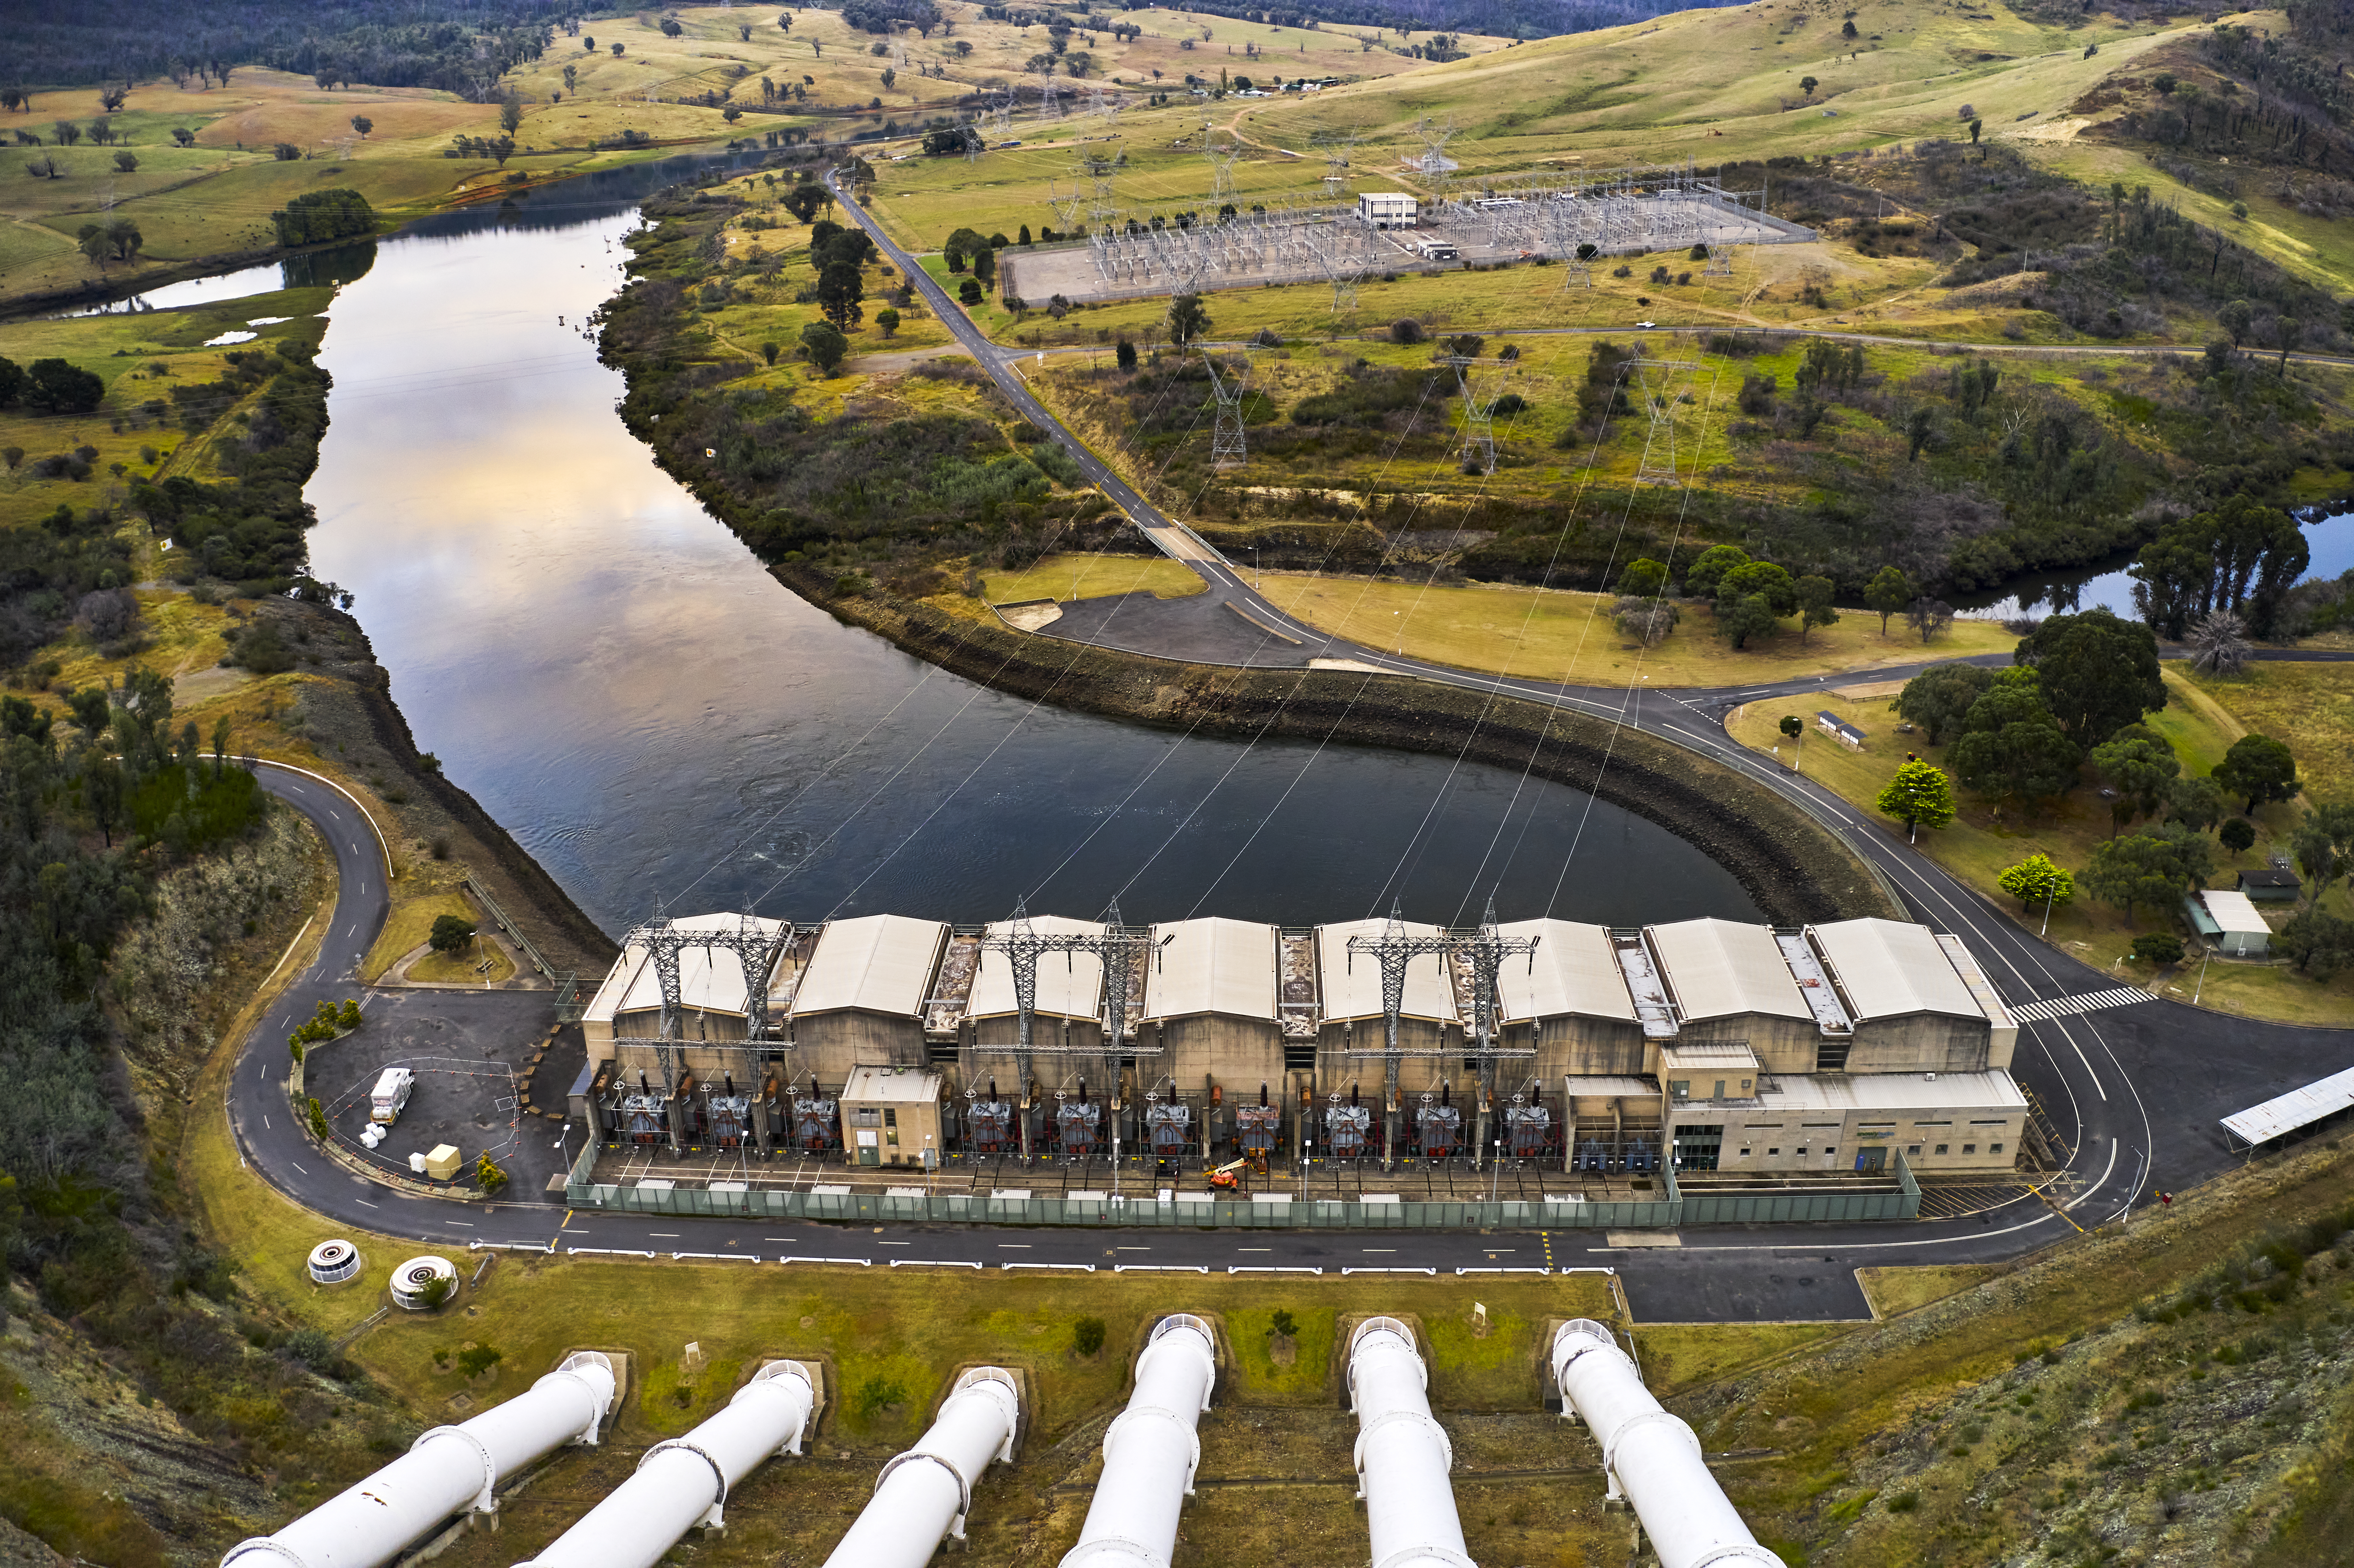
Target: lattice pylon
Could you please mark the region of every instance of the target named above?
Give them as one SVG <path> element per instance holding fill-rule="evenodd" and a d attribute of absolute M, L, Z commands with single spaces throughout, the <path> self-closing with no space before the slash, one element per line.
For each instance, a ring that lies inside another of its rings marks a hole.
<path fill-rule="evenodd" d="M 1695 363 L 1644 359 L 1630 361 L 1650 423 L 1635 482 L 1677 483 L 1684 477 L 1679 469 L 1676 386 L 1690 373 L 1701 367 Z"/>
<path fill-rule="evenodd" d="M 1248 458 L 1246 424 L 1243 407 L 1250 368 L 1246 355 L 1242 373 L 1230 384 L 1220 376 L 1215 360 L 1205 348 L 1203 353 L 1216 405 L 1212 440 L 1212 463 L 1216 470 L 1231 470 L 1246 466 Z"/>

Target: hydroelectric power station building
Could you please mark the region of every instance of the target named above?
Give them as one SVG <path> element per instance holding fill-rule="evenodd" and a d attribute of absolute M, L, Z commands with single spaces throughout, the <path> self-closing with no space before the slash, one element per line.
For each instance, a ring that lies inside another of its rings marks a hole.
<path fill-rule="evenodd" d="M 876 915 L 807 927 L 726 914 L 680 918 L 634 931 L 583 1015 L 589 1070 L 576 1102 L 607 1143 L 833 1158 L 856 1165 L 921 1167 L 960 1156 L 1148 1154 L 1165 1164 L 1316 1158 L 1439 1159 L 1493 1153 L 1599 1175 L 1657 1170 L 1783 1174 L 1883 1171 L 1903 1161 L 1922 1175 L 2009 1171 L 2028 1134 L 2029 1104 L 2009 1074 L 2018 1026 L 1962 943 L 1916 925 L 1867 918 L 1787 929 L 1706 918 L 1628 929 L 1544 918 L 1461 931 L 1380 920 L 1297 929 L 1213 917 L 1127 928 L 1049 915 L 974 927 Z M 1400 970 L 1393 1016 L 1384 963 Z"/>

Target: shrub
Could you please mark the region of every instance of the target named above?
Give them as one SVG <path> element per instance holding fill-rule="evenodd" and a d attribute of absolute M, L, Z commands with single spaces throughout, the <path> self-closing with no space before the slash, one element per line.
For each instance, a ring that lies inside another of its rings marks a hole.
<path fill-rule="evenodd" d="M 1106 1323 L 1099 1318 L 1090 1316 L 1079 1318 L 1074 1324 L 1074 1347 L 1079 1355 L 1093 1356 L 1102 1349 L 1106 1337 Z"/>
<path fill-rule="evenodd" d="M 453 953 L 466 947 L 477 936 L 477 922 L 454 915 L 444 914 L 436 917 L 429 938 L 429 944 L 432 951 L 445 954 Z"/>
<path fill-rule="evenodd" d="M 1498 417 L 1507 417 L 1519 414 L 1531 408 L 1530 402 L 1519 394 L 1508 392 L 1498 397 L 1490 406 L 1490 415 Z"/>
<path fill-rule="evenodd" d="M 1921 1499 L 1917 1491 L 1905 1491 L 1896 1495 L 1890 1499 L 1887 1506 L 1890 1512 L 1903 1514 L 1912 1513 L 1918 1509 Z"/>
<path fill-rule="evenodd" d="M 2179 937 L 2169 933 L 2145 933 L 2137 936 L 2132 942 L 2132 952 L 2137 959 L 2160 965 L 2169 965 L 2180 962 L 2184 955 L 2184 944 Z"/>
<path fill-rule="evenodd" d="M 1292 1314 L 1287 1309 L 1278 1308 L 1271 1315 L 1269 1333 L 1279 1338 L 1294 1338 L 1298 1332 L 1298 1324 Z"/>
<path fill-rule="evenodd" d="M 461 1374 L 470 1379 L 478 1377 L 503 1360 L 503 1352 L 496 1348 L 485 1345 L 475 1345 L 461 1351 L 455 1360 Z"/>
<path fill-rule="evenodd" d="M 325 1372 L 331 1369 L 338 1359 L 334 1340 L 323 1330 L 315 1328 L 305 1328 L 290 1334 L 281 1348 L 290 1358 L 315 1371 Z"/>
<path fill-rule="evenodd" d="M 1392 341 L 1403 344 L 1413 344 L 1424 342 L 1426 334 L 1420 323 L 1416 319 L 1409 317 L 1400 319 L 1394 323 L 1390 330 Z"/>
<path fill-rule="evenodd" d="M 475 1171 L 476 1184 L 485 1195 L 494 1195 L 509 1182 L 509 1176 L 492 1159 L 488 1151 L 479 1155 Z"/>

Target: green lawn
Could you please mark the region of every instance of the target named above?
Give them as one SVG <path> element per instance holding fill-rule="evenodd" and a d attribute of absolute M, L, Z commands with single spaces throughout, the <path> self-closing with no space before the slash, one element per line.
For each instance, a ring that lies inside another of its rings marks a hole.
<path fill-rule="evenodd" d="M 1072 600 L 1147 590 L 1161 599 L 1184 598 L 1205 591 L 1205 582 L 1182 563 L 1159 556 L 1071 553 L 1047 556 L 1023 570 L 991 572 L 983 578 L 982 598 L 992 605 L 1044 599 Z"/>
<path fill-rule="evenodd" d="M 2354 1020 L 2354 974 L 2341 974 L 2324 983 L 2297 975 L 2284 962 L 2215 961 L 2200 976 L 2195 964 L 2167 970 L 2130 957 L 2130 943 L 2137 933 L 2179 929 L 2179 910 L 2137 907 L 2134 917 L 2081 894 L 2050 916 L 2049 939 L 2116 979 L 2224 1012 L 2298 1022 L 2343 1023 Z M 1910 749 L 1936 763 L 1945 752 L 1898 732 L 1889 694 L 1850 699 L 1829 694 L 1805 701 L 1752 704 L 1735 712 L 1731 734 L 1757 752 L 1789 758 L 1792 747 L 1776 730 L 1781 716 L 1797 712 L 1808 726 L 1799 758 L 1802 771 L 1857 807 L 1867 831 L 1902 835 L 1902 828 L 1878 816 L 1872 801 Z M 1951 826 L 1920 833 L 1918 850 L 1978 890 L 2031 931 L 2044 928 L 2044 910 L 2025 911 L 1998 886 L 2000 871 L 2036 852 L 2077 873 L 2113 828 L 2106 810 L 2086 787 L 2031 812 L 2003 809 L 1957 791 L 1960 810 Z M 2229 712 L 2221 702 L 2200 702 L 2179 666 L 2168 665 L 2170 705 L 2144 721 L 2168 739 L 2190 772 L 2208 771 L 2243 729 L 2269 730 L 2254 712 Z M 2260 837 L 2249 853 L 2238 857 L 2215 845 L 2216 885 L 2230 887 L 2235 869 L 2263 867 L 2274 851 L 2282 850 L 2304 806 L 2293 802 L 2263 806 L 2253 818 Z M 1868 735 L 1861 752 L 1832 742 L 1812 725 L 1819 706 L 1839 714 Z M 2336 665 L 2257 666 L 2326 673 L 2312 683 L 2327 691 L 2345 690 L 2348 676 L 2327 674 Z M 2348 906 L 2343 888 L 2330 895 L 2333 910 Z M 2327 712 L 2317 700 L 2298 711 Z M 2218 683 L 2198 689 L 2221 697 Z M 2304 689 L 2294 675 L 2283 688 Z"/>

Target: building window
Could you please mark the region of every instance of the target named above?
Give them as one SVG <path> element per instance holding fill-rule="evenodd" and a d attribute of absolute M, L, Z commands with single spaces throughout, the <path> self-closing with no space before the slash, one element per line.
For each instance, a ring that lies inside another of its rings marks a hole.
<path fill-rule="evenodd" d="M 1977 1153 L 1977 1145 L 1973 1143 L 1968 1143 L 1964 1145 L 1963 1152 L 1967 1155 L 1973 1155 Z"/>
<path fill-rule="evenodd" d="M 1680 1101 L 1690 1097 L 1690 1080 L 1672 1080 L 1670 1086 L 1672 1097 Z"/>
<path fill-rule="evenodd" d="M 879 1115 L 876 1109 L 870 1107 L 858 1107 L 854 1110 L 854 1127 L 872 1128 L 879 1125 Z"/>
<path fill-rule="evenodd" d="M 1752 1151 L 1747 1148 L 1743 1148 L 1739 1152 L 1739 1156 L 1743 1158 L 1749 1157 Z"/>
<path fill-rule="evenodd" d="M 1779 1148 L 1769 1148 L 1767 1151 L 1769 1157 L 1777 1157 L 1780 1153 Z"/>
<path fill-rule="evenodd" d="M 897 1127 L 896 1108 L 885 1108 L 883 1113 L 884 1125 L 887 1128 L 894 1128 Z"/>
<path fill-rule="evenodd" d="M 1922 1153 L 1923 1146 L 1917 1143 L 1907 1146 L 1907 1154 L 1916 1157 Z"/>
<path fill-rule="evenodd" d="M 2004 1145 L 2000 1142 L 1994 1142 L 1989 1145 L 1989 1152 L 1999 1154 L 2004 1151 Z"/>
<path fill-rule="evenodd" d="M 1941 1143 L 1935 1146 L 1935 1153 L 1941 1156 L 1948 1154 L 1948 1145 Z"/>
<path fill-rule="evenodd" d="M 1834 1144 L 1824 1148 L 1822 1151 L 1826 1158 L 1835 1157 L 1839 1151 Z"/>

